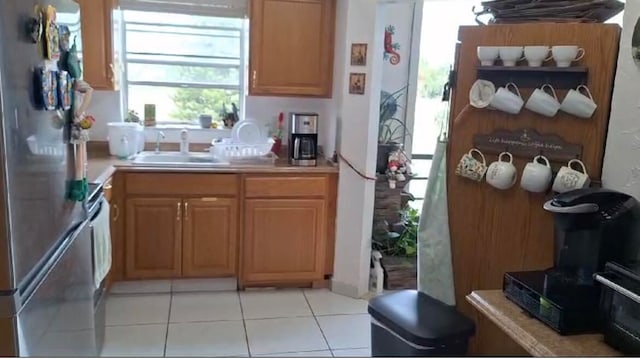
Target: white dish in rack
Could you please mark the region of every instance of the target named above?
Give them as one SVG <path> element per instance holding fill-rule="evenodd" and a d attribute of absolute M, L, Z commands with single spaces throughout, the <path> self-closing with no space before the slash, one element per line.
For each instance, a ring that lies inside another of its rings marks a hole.
<path fill-rule="evenodd" d="M 251 120 L 242 120 L 237 123 L 233 126 L 232 133 L 232 138 L 234 143 L 239 144 L 255 145 L 256 144 L 264 144 L 266 139 L 257 123 Z"/>

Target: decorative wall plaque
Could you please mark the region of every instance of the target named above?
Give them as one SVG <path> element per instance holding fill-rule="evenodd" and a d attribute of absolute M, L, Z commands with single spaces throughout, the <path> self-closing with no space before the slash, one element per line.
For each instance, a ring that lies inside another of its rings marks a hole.
<path fill-rule="evenodd" d="M 499 129 L 489 134 L 481 134 L 475 135 L 473 139 L 474 147 L 485 153 L 492 153 L 496 154 L 507 151 L 513 155 L 518 157 L 531 158 L 541 154 L 548 158 L 550 161 L 559 162 L 565 162 L 571 159 L 581 158 L 582 154 L 582 145 L 569 143 L 559 136 L 552 134 L 540 134 L 534 129 L 530 128 L 513 130 Z"/>

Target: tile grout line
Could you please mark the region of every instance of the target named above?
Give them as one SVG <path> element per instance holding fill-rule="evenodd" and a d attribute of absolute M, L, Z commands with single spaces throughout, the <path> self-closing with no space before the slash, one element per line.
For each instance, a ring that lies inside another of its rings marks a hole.
<path fill-rule="evenodd" d="M 321 326 L 319 323 L 318 319 L 316 316 L 312 306 L 311 306 L 304 290 L 302 290 L 302 292 L 303 296 L 313 315 L 314 320 L 320 331 L 329 351 L 330 352 L 332 357 L 334 357 L 334 354 L 332 349 Z"/>
<path fill-rule="evenodd" d="M 240 290 L 236 290 L 237 295 L 239 303 L 241 314 L 243 325 L 245 336 L 245 342 L 247 346 L 247 349 L 248 357 L 252 357 L 251 352 L 250 346 L 249 345 L 248 334 L 245 317 L 244 315 L 244 311 L 240 294 Z"/>
<path fill-rule="evenodd" d="M 168 315 L 167 322 L 164 347 L 163 353 L 163 357 L 166 357 L 168 340 L 169 331 L 169 327 L 171 314 L 173 298 L 173 294 L 171 291 L 171 286 L 170 289 L 170 302 Z"/>

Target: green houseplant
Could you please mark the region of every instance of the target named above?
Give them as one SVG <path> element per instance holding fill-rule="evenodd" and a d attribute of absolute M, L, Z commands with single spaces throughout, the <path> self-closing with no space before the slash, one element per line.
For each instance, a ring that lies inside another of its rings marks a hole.
<path fill-rule="evenodd" d="M 392 93 L 381 91 L 379 123 L 378 140 L 378 147 L 376 171 L 379 173 L 385 173 L 387 166 L 387 160 L 390 152 L 402 148 L 405 136 L 411 134 L 404 121 L 396 117 L 396 113 L 403 107 L 398 102 L 406 92 L 408 85 Z"/>
<path fill-rule="evenodd" d="M 393 226 L 389 230 L 384 233 L 379 233 L 373 237 L 372 248 L 382 254 L 381 263 L 384 273 L 385 289 L 415 289 L 417 286 L 417 262 L 418 242 L 417 238 L 418 232 L 419 214 L 417 209 L 406 206 L 401 212 L 401 221 Z"/>

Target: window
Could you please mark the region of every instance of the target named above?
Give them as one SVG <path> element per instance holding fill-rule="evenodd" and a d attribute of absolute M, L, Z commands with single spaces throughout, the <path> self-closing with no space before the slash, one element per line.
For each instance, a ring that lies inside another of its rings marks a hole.
<path fill-rule="evenodd" d="M 458 28 L 462 25 L 475 25 L 474 15 L 470 10 L 475 1 L 471 0 L 434 0 L 424 2 L 418 80 L 418 92 L 416 102 L 412 147 L 412 169 L 417 175 L 409 184 L 409 192 L 417 199 L 411 203 L 414 208 L 421 210 L 427 186 L 433 155 L 439 134 L 446 131 L 448 119 L 448 102 L 442 102 L 443 87 L 448 80 L 449 71 L 455 60 L 455 46 L 457 42 Z"/>
<path fill-rule="evenodd" d="M 224 109 L 230 113 L 233 103 L 242 108 L 244 78 L 246 25 L 244 18 L 221 17 L 169 12 L 129 10 L 123 10 L 125 80 L 124 92 L 128 110 L 135 110 L 142 118 L 145 104 L 156 104 L 156 119 L 157 123 L 174 124 L 197 123 L 199 114 L 211 114 L 215 121 L 221 121 L 219 113 Z"/>

